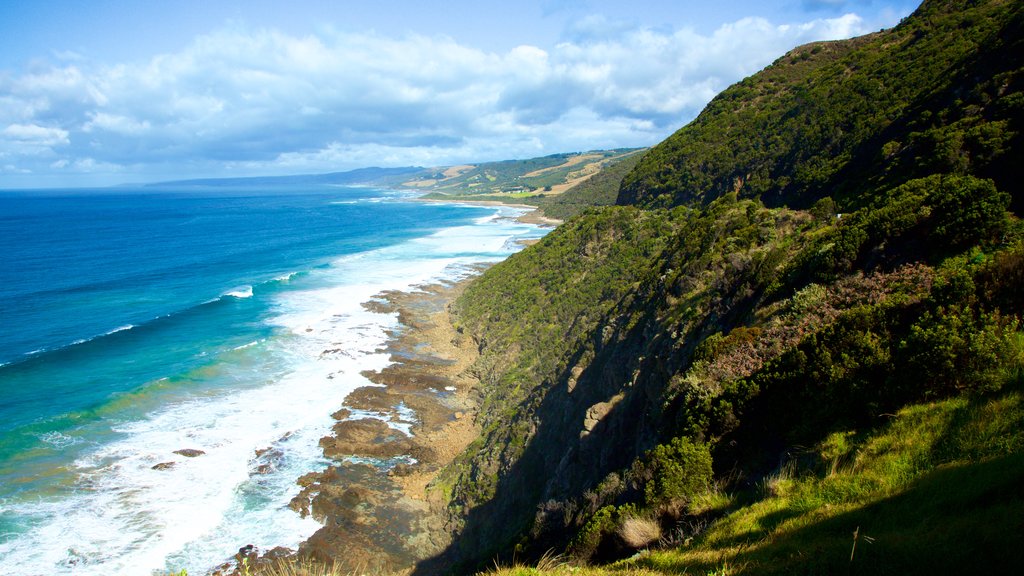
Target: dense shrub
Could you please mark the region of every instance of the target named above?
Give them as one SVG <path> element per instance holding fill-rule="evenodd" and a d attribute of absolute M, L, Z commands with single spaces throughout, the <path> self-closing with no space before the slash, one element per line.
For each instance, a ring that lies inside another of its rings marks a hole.
<path fill-rule="evenodd" d="M 687 501 L 710 486 L 712 479 L 712 460 L 708 444 L 702 443 L 695 443 L 684 437 L 676 437 L 667 443 L 659 445 L 652 449 L 643 460 L 639 461 L 634 470 L 635 478 L 645 482 L 644 497 L 647 506 L 652 508 Z"/>

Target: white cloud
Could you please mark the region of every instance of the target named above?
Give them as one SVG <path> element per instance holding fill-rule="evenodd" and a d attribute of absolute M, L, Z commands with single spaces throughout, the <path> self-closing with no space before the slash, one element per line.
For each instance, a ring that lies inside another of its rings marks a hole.
<path fill-rule="evenodd" d="M 22 160 L 28 160 L 34 163 L 37 158 L 52 157 L 55 147 L 65 147 L 70 144 L 68 131 L 58 128 L 41 126 L 36 124 L 10 124 L 0 132 L 0 152 L 6 158 L 14 158 L 15 162 Z M 13 171 L 22 173 L 30 171 L 29 165 L 22 165 Z"/>
<path fill-rule="evenodd" d="M 696 115 L 712 96 L 733 82 L 756 71 L 795 45 L 815 40 L 845 37 L 863 32 L 860 18 L 850 15 L 783 26 L 752 17 L 723 26 L 708 36 L 686 29 L 670 31 L 625 26 L 596 18 L 583 22 L 572 40 L 552 47 L 519 46 L 505 53 L 485 52 L 444 37 L 413 35 L 397 38 L 368 33 L 325 32 L 317 36 L 294 37 L 272 30 L 225 29 L 198 38 L 182 50 L 137 63 L 100 64 L 75 56 L 0 81 L 0 151 L 20 169 L 43 170 L 117 171 L 130 164 L 138 174 L 176 172 L 176 165 L 206 175 L 247 170 L 269 173 L 337 170 L 369 165 L 440 164 L 597 148 L 653 144 Z"/>
<path fill-rule="evenodd" d="M 129 135 L 139 135 L 144 133 L 150 129 L 150 125 L 149 121 L 140 121 L 124 116 L 117 115 L 104 112 L 89 112 L 91 119 L 82 126 L 82 132 L 91 132 L 94 130 L 104 130 L 117 133 Z"/>

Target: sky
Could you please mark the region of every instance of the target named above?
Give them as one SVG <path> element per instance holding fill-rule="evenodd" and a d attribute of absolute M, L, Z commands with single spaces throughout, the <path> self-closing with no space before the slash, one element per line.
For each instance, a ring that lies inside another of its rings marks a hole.
<path fill-rule="evenodd" d="M 893 26 L 917 7 L 917 0 L 734 0 L 727 2 L 676 0 L 447 0 L 311 1 L 229 0 L 0 0 L 0 189 L 101 186 L 190 178 L 335 172 L 370 166 L 440 166 L 589 150 L 654 145 L 694 118 L 719 91 L 766 66 L 792 48 L 807 42 L 851 37 Z"/>

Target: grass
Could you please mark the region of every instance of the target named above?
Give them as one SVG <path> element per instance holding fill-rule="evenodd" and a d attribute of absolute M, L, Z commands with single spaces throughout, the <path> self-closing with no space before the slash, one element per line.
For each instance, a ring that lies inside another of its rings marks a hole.
<path fill-rule="evenodd" d="M 884 573 L 937 573 L 974 572 L 982 560 L 996 572 L 1024 565 L 1020 545 L 1024 531 L 1024 406 L 1019 388 L 995 397 L 975 399 L 964 397 L 908 407 L 900 411 L 884 429 L 856 441 L 854 432 L 840 435 L 847 451 L 836 450 L 836 434 L 816 450 L 822 464 L 814 469 L 789 468 L 762 483 L 763 498 L 716 521 L 692 546 L 654 552 L 622 564 L 623 568 L 641 567 L 667 573 L 711 573 L 726 565 L 737 567 L 729 573 L 773 574 Z"/>
<path fill-rule="evenodd" d="M 730 510 L 689 542 L 647 552 L 608 566 L 572 566 L 564 564 L 546 568 L 518 566 L 494 571 L 498 575 L 537 575 L 676 574 L 729 576 L 743 574 L 905 574 L 1018 573 L 1024 564 L 1024 396 L 1019 378 L 1000 394 L 972 398 L 967 396 L 905 407 L 880 429 L 864 433 L 851 430 L 836 433 L 758 484 L 751 494 L 728 497 L 716 492 L 708 500 L 709 508 Z"/>

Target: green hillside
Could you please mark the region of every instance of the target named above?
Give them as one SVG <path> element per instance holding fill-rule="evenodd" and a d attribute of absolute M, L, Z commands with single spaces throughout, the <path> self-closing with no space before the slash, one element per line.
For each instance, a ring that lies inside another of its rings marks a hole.
<path fill-rule="evenodd" d="M 403 183 L 403 185 L 428 191 L 426 198 L 448 200 L 456 199 L 473 200 L 522 201 L 535 204 L 554 198 L 566 191 L 586 182 L 605 169 L 637 154 L 636 149 L 616 149 L 552 155 L 524 160 L 513 160 L 440 168 L 419 174 Z M 619 187 L 615 182 L 615 193 Z"/>
<path fill-rule="evenodd" d="M 932 173 L 970 174 L 993 179 L 1002 190 L 1018 190 L 1015 177 L 1024 157 L 1017 143 L 1022 127 L 1020 56 L 1024 51 L 1024 25 L 1021 21 L 1019 3 L 1008 0 L 977 3 L 949 0 L 925 2 L 918 11 L 893 30 L 848 41 L 810 44 L 791 51 L 766 70 L 731 87 L 712 101 L 701 116 L 650 152 L 624 183 L 619 203 L 666 206 L 709 201 L 733 190 L 743 197 L 760 198 L 767 205 L 809 206 L 817 197 L 832 196 L 843 208 L 860 206 L 877 190 Z"/>
<path fill-rule="evenodd" d="M 481 435 L 431 487 L 445 501 L 454 542 L 443 555 L 420 564 L 421 572 L 539 561 L 558 573 L 571 563 L 596 573 L 907 573 L 1020 571 L 1024 561 L 1012 543 L 1024 541 L 1021 392 L 1024 385 L 1024 227 L 1014 214 L 1022 200 L 1015 167 L 1021 165 L 1024 68 L 1024 4 L 992 1 L 928 1 L 895 29 L 853 40 L 802 47 L 718 96 L 695 121 L 646 154 L 622 183 L 617 206 L 590 209 L 486 273 L 454 304 L 459 330 L 474 339 L 482 354 L 473 371 L 481 377 Z"/>
<path fill-rule="evenodd" d="M 610 159 L 597 173 L 557 195 L 543 195 L 534 199 L 527 199 L 527 202 L 538 206 L 546 216 L 564 220 L 577 215 L 588 208 L 595 206 L 608 206 L 615 205 L 622 180 L 637 164 L 645 152 L 641 150 Z"/>

